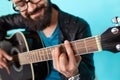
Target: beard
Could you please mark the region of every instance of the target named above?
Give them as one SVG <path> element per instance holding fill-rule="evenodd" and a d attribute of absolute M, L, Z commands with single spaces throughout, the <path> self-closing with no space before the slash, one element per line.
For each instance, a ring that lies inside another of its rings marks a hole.
<path fill-rule="evenodd" d="M 35 31 L 42 30 L 49 26 L 51 22 L 52 9 L 52 5 L 50 1 L 51 0 L 48 0 L 47 6 L 44 5 L 44 4 L 40 6 L 39 6 L 34 10 L 32 12 L 24 14 L 26 15 L 25 21 L 26 25 L 27 26 L 31 29 Z M 34 19 L 33 19 L 29 16 L 31 15 L 38 12 L 39 11 L 41 10 L 44 9 L 44 14 L 41 16 Z"/>

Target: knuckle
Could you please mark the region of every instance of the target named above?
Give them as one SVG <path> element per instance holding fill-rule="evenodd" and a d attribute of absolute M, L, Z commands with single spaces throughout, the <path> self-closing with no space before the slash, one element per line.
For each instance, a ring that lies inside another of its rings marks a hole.
<path fill-rule="evenodd" d="M 64 72 L 68 71 L 69 70 L 65 67 L 62 67 L 61 71 Z"/>
<path fill-rule="evenodd" d="M 72 71 L 76 70 L 76 66 L 74 65 L 69 67 L 71 68 L 68 70 Z"/>

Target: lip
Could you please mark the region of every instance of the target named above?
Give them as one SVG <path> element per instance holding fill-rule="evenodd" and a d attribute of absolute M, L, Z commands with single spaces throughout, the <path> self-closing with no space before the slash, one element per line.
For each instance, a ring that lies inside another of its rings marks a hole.
<path fill-rule="evenodd" d="M 41 9 L 35 13 L 30 15 L 32 19 L 37 19 L 39 17 L 44 15 L 44 8 Z"/>

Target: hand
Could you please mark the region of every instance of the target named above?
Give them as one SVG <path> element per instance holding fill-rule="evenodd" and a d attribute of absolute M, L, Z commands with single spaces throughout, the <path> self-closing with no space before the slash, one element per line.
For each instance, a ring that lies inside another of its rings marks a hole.
<path fill-rule="evenodd" d="M 79 56 L 75 56 L 72 49 L 70 44 L 69 41 L 65 41 L 64 44 L 64 45 L 66 49 L 66 53 L 61 53 L 60 48 L 60 46 L 59 46 L 54 49 L 52 53 L 53 63 L 54 68 L 65 76 L 69 78 L 69 77 L 77 75 L 79 73 L 78 68 L 78 66 L 81 60 L 81 56 L 77 55 Z"/>
<path fill-rule="evenodd" d="M 10 73 L 9 69 L 7 65 L 7 61 L 5 60 L 11 61 L 12 59 L 12 57 L 7 54 L 4 50 L 0 49 L 0 66 L 1 70 L 3 68 L 5 68 L 7 71 L 9 75 Z"/>

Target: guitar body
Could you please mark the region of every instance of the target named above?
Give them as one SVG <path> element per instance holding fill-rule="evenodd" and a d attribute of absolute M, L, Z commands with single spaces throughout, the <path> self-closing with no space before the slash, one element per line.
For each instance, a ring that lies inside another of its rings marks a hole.
<path fill-rule="evenodd" d="M 4 49 L 8 54 L 16 58 L 13 58 L 13 62 L 7 62 L 9 63 L 8 65 L 10 69 L 10 74 L 7 73 L 6 70 L 2 69 L 2 71 L 0 68 L 0 74 L 2 78 L 2 80 L 45 80 L 46 75 L 47 77 L 48 70 L 48 66 L 46 61 L 51 60 L 52 60 L 52 52 L 56 46 L 54 46 L 47 48 L 42 48 L 42 46 L 43 46 L 40 38 L 37 32 L 28 32 L 20 33 L 22 32 L 17 32 L 17 33 L 10 37 L 6 38 L 6 40 L 2 42 L 0 42 L 0 48 Z M 113 52 L 120 52 L 120 26 L 114 26 L 116 27 L 112 27 L 105 31 L 102 35 L 78 40 L 72 42 L 71 40 L 70 44 L 71 42 L 71 46 L 75 54 L 76 55 L 80 55 L 89 54 L 97 51 L 106 50 Z M 60 44 L 61 48 L 61 51 L 66 52 L 65 48 L 63 44 Z M 30 63 L 34 63 L 35 64 L 30 64 Z M 81 46 L 83 47 L 80 47 Z"/>
<path fill-rule="evenodd" d="M 44 61 L 44 62 L 37 63 L 24 65 L 20 65 L 19 63 L 19 59 L 15 58 L 17 59 L 14 59 L 14 62 L 8 62 L 8 65 L 10 70 L 10 74 L 9 75 L 5 69 L 3 69 L 1 70 L 0 68 L 0 74 L 2 78 L 2 80 L 44 80 L 46 76 L 47 72 L 47 62 Z M 12 56 L 16 56 L 18 54 L 22 54 L 22 52 L 29 52 L 31 50 L 38 49 L 42 47 L 41 41 L 38 34 L 36 33 L 38 32 L 27 32 L 21 33 L 23 32 L 18 32 L 16 33 L 10 37 L 7 37 L 5 41 L 1 42 L 2 46 L 0 47 L 3 49 Z"/>

